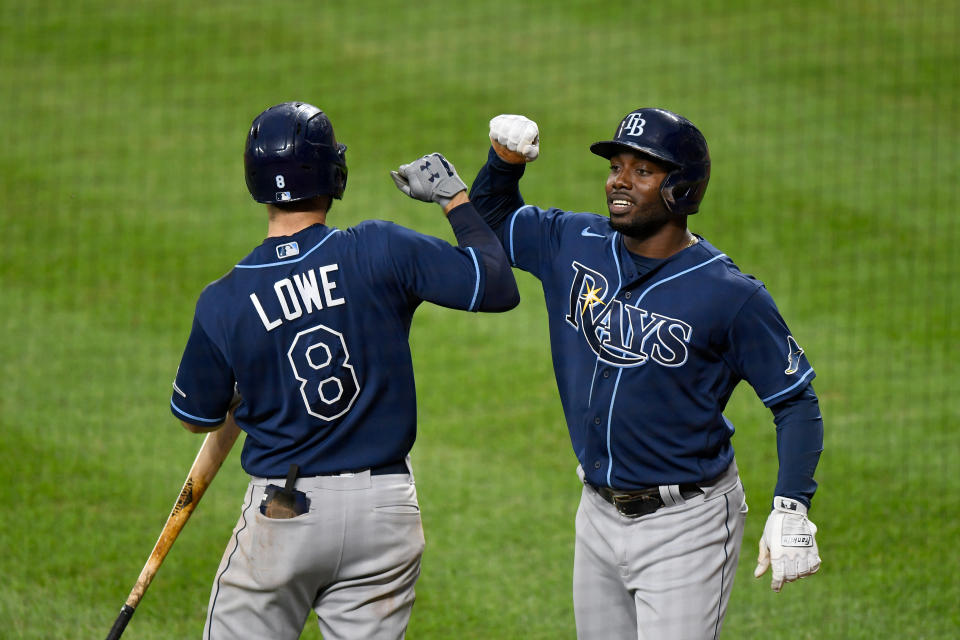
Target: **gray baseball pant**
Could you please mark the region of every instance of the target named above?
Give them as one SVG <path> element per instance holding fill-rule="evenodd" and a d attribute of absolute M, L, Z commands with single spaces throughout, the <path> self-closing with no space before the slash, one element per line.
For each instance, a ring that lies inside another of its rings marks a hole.
<path fill-rule="evenodd" d="M 311 609 L 316 612 L 324 640 L 403 639 L 415 599 L 414 585 L 419 575 L 424 539 L 413 475 L 372 475 L 367 471 L 355 474 L 298 478 L 295 488 L 306 493 L 310 501 L 309 512 L 291 519 L 267 519 L 258 508 L 267 484 L 284 485 L 284 479 L 251 478 L 246 494 L 243 509 L 223 557 L 212 588 L 203 640 L 272 639 L 298 639 Z"/>
<path fill-rule="evenodd" d="M 699 485 L 704 494 L 685 499 L 665 486 L 660 492 L 673 503 L 645 516 L 634 518 L 623 516 L 588 484 L 584 487 L 577 515 L 573 591 L 578 640 L 704 640 L 718 638 L 732 588 L 741 546 L 747 507 L 736 464 L 732 463 L 725 473 L 707 485 Z"/>

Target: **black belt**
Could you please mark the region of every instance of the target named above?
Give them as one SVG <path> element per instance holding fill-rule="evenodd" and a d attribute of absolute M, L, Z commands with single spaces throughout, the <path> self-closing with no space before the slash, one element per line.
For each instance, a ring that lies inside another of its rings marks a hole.
<path fill-rule="evenodd" d="M 658 488 L 653 488 L 634 491 L 619 491 L 606 487 L 600 487 L 587 483 L 603 499 L 614 506 L 622 516 L 634 518 L 648 515 L 665 506 Z M 682 498 L 688 499 L 704 493 L 697 484 L 680 484 L 679 489 Z"/>
<path fill-rule="evenodd" d="M 327 472 L 316 474 L 320 476 L 334 476 L 369 471 L 371 475 L 385 475 L 400 474 L 407 475 L 409 471 L 405 461 L 396 461 L 377 466 L 353 470 L 348 470 L 332 472 Z"/>

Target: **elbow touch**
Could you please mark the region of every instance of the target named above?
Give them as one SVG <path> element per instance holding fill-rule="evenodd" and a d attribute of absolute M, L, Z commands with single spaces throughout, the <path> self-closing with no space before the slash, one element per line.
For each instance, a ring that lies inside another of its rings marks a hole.
<path fill-rule="evenodd" d="M 506 277 L 501 277 L 495 286 L 492 282 L 488 281 L 488 286 L 481 303 L 476 310 L 481 312 L 496 313 L 506 312 L 517 307 L 520 301 L 520 294 L 515 280 L 511 272 L 507 271 L 508 281 Z"/>
<path fill-rule="evenodd" d="M 502 311 L 508 311 L 515 308 L 519 305 L 520 301 L 520 296 L 519 291 L 515 285 L 511 294 Z"/>
<path fill-rule="evenodd" d="M 503 300 L 503 304 L 496 309 L 497 312 L 503 312 L 511 310 L 517 307 L 520 302 L 520 295 L 515 281 L 511 276 L 511 287 L 508 295 L 505 296 Z"/>
<path fill-rule="evenodd" d="M 519 305 L 520 297 L 518 286 L 512 270 L 508 265 L 506 270 L 499 274 L 499 287 L 496 288 L 499 295 L 495 296 L 495 300 L 491 300 L 491 311 L 498 312 L 504 312 L 513 309 Z"/>
<path fill-rule="evenodd" d="M 509 297 L 499 298 L 489 304 L 484 306 L 481 311 L 493 313 L 501 313 L 509 311 L 517 307 L 520 301 L 519 292 L 514 291 Z"/>

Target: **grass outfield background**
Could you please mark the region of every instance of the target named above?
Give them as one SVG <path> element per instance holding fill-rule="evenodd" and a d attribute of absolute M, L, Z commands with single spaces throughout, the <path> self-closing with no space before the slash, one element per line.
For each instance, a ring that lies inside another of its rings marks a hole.
<path fill-rule="evenodd" d="M 737 390 L 726 414 L 739 427 L 734 441 L 751 511 L 724 638 L 953 638 L 960 634 L 957 513 L 960 506 L 957 283 L 960 8 L 947 0 L 772 3 L 755 0 L 654 3 L 369 1 L 333 2 L 86 2 L 0 0 L 0 226 L 0 499 L 0 637 L 88 638 L 105 636 L 154 543 L 202 439 L 181 429 L 168 410 L 169 391 L 200 290 L 246 254 L 265 235 L 265 215 L 247 196 L 242 176 L 242 144 L 249 121 L 267 105 L 296 98 L 325 108 L 348 150 L 348 193 L 331 211 L 330 224 L 343 228 L 368 218 L 388 219 L 453 240 L 437 208 L 410 201 L 395 190 L 387 171 L 428 151 L 442 151 L 468 182 L 485 159 L 487 121 L 498 113 L 524 113 L 540 123 L 543 157 L 529 168 L 523 186 L 527 202 L 602 212 L 605 165 L 586 148 L 612 133 L 621 116 L 637 106 L 664 106 L 691 118 L 712 146 L 713 172 L 705 203 L 690 225 L 765 282 L 815 368 L 827 435 L 812 512 L 824 563 L 820 574 L 775 594 L 751 572 L 777 470 L 772 419 L 748 386 Z M 578 484 L 550 364 L 544 306 L 536 280 L 518 272 L 523 303 L 507 315 L 475 316 L 424 305 L 412 330 L 421 429 L 413 454 L 428 544 L 408 638 L 574 638 L 570 585 Z M 199 637 L 214 572 L 240 508 L 245 481 L 236 448 L 168 557 L 125 634 L 130 640 Z M 312 620 L 302 637 L 320 638 Z"/>

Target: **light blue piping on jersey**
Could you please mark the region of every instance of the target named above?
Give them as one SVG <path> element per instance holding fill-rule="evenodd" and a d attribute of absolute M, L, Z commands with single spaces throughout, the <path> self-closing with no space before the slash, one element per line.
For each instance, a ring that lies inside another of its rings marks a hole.
<path fill-rule="evenodd" d="M 339 229 L 332 229 L 329 234 L 310 249 L 298 258 L 294 259 L 270 263 L 254 265 L 244 265 L 238 264 L 234 266 L 237 268 L 256 269 L 295 263 L 303 260 L 336 233 L 340 231 Z"/>
<path fill-rule="evenodd" d="M 619 383 L 623 372 L 623 368 L 619 368 L 608 412 L 607 425 L 607 447 L 608 459 L 607 486 L 611 487 L 612 463 L 613 459 L 612 454 L 611 427 L 612 423 L 612 414 Z"/>
<path fill-rule="evenodd" d="M 315 245 L 299 257 L 295 259 L 263 264 L 253 265 L 246 265 L 236 264 L 236 268 L 256 269 L 295 263 L 303 260 L 322 245 L 334 234 L 339 232 L 339 229 L 332 229 L 329 233 Z M 470 310 L 473 311 L 479 292 L 480 273 L 478 261 L 473 248 L 467 247 L 473 260 L 476 276 L 473 298 L 470 305 Z"/>
<path fill-rule="evenodd" d="M 618 295 L 622 287 L 622 280 L 621 265 L 617 249 L 617 238 L 620 234 L 619 232 L 615 232 L 611 237 L 611 250 L 617 270 L 618 278 L 618 284 L 614 298 Z"/>
<path fill-rule="evenodd" d="M 597 373 L 599 366 L 600 358 L 598 355 L 595 362 L 595 367 L 591 381 L 590 392 L 588 398 L 588 408 L 592 403 L 592 394 L 595 386 L 595 382 Z"/>
<path fill-rule="evenodd" d="M 617 268 L 618 278 L 618 285 L 615 293 L 612 299 L 615 299 L 619 293 L 622 286 L 622 275 L 620 271 L 620 263 L 618 254 L 616 248 L 616 239 L 619 234 L 618 232 L 614 232 L 611 244 L 612 254 Z M 595 385 L 596 375 L 601 357 L 598 355 L 596 360 L 594 373 L 591 379 L 591 383 L 590 392 L 588 398 L 588 407 L 592 402 L 592 395 Z"/>
<path fill-rule="evenodd" d="M 608 411 L 607 424 L 607 435 L 606 433 L 608 460 L 607 485 L 611 487 L 612 465 L 613 460 L 612 451 L 612 440 L 611 436 L 612 420 L 612 415 L 620 380 L 623 372 L 622 366 L 618 371 Z M 611 243 L 611 250 L 615 263 L 618 276 L 618 284 L 611 301 L 615 299 L 619 294 L 623 285 L 621 267 L 617 249 L 617 238 L 620 232 L 614 232 Z M 592 379 L 591 384 L 591 397 L 592 395 L 592 387 L 594 383 Z"/>
<path fill-rule="evenodd" d="M 479 292 L 480 276 L 480 270 L 477 257 L 473 248 L 471 247 L 465 247 L 470 254 L 473 260 L 476 275 L 475 286 L 472 300 L 468 308 L 470 311 L 474 311 Z"/>
<path fill-rule="evenodd" d="M 621 376 L 624 368 L 620 366 L 609 407 L 607 422 L 607 439 L 608 469 L 606 477 L 607 485 L 612 487 L 611 483 L 613 458 L 612 453 L 611 433 L 612 415 Z M 640 294 L 635 304 L 639 304 L 646 294 L 654 288 L 664 283 L 698 269 L 720 258 L 726 257 L 726 254 L 720 254 L 710 259 L 664 279 L 652 284 Z M 616 254 L 616 243 L 613 242 L 614 256 L 618 269 L 618 276 L 620 273 L 619 264 L 619 260 Z M 621 282 L 618 286 L 617 293 L 618 296 L 622 282 L 622 275 L 620 275 Z"/>
<path fill-rule="evenodd" d="M 224 421 L 226 417 L 215 419 L 204 418 L 192 415 L 180 409 L 171 399 L 171 405 L 176 412 L 191 419 L 196 420 L 201 422 L 205 422 L 217 424 Z"/>
<path fill-rule="evenodd" d="M 637 300 L 638 304 L 648 292 L 654 288 L 673 279 L 674 279 L 707 265 L 715 260 L 726 257 L 726 254 L 720 254 L 708 260 L 664 279 L 653 284 L 644 291 Z"/>
<path fill-rule="evenodd" d="M 517 214 L 524 209 L 529 208 L 536 209 L 531 205 L 524 205 L 512 213 L 508 232 L 509 236 L 509 247 L 510 261 L 512 266 L 516 266 L 515 252 L 514 247 L 514 227 L 516 220 Z"/>
<path fill-rule="evenodd" d="M 779 392 L 762 399 L 761 398 L 761 402 L 765 404 L 769 401 L 785 394 L 796 388 L 800 385 L 805 382 L 808 377 L 815 371 L 811 368 L 795 383 L 789 387 Z"/>

